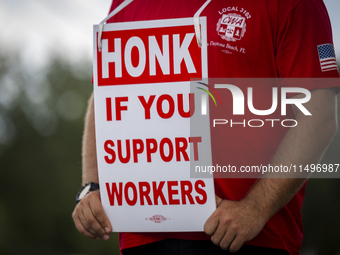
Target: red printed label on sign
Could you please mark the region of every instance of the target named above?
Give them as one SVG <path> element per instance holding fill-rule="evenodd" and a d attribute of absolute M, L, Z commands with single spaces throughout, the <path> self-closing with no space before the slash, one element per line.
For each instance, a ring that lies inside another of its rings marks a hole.
<path fill-rule="evenodd" d="M 111 31 L 103 32 L 102 37 L 102 51 L 97 50 L 98 86 L 133 84 L 170 82 L 189 81 L 193 78 L 202 78 L 202 63 L 201 48 L 197 46 L 193 25 L 185 26 L 162 28 L 150 28 L 120 31 Z"/>

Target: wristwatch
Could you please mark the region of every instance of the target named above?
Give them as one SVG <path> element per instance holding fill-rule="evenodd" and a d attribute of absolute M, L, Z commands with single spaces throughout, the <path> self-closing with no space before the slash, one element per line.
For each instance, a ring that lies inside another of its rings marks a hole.
<path fill-rule="evenodd" d="M 77 194 L 76 199 L 76 204 L 80 202 L 86 195 L 92 191 L 98 190 L 99 189 L 99 185 L 98 183 L 90 182 L 88 183 L 87 183 L 83 186 L 82 186 Z"/>

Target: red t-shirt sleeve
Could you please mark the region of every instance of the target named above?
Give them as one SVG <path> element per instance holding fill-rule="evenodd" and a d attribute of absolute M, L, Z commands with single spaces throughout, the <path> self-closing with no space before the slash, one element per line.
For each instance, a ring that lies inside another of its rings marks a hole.
<path fill-rule="evenodd" d="M 322 78 L 339 77 L 339 71 L 335 68 L 325 68 L 322 70 L 320 58 L 320 52 L 322 49 L 317 46 L 326 45 L 325 49 L 327 50 L 326 57 L 334 55 L 334 50 L 332 36 L 332 31 L 329 17 L 325 6 L 322 0 L 302 0 L 279 22 L 279 31 L 277 39 L 276 52 L 276 61 L 279 77 L 286 78 Z M 335 58 L 328 63 L 336 63 Z"/>

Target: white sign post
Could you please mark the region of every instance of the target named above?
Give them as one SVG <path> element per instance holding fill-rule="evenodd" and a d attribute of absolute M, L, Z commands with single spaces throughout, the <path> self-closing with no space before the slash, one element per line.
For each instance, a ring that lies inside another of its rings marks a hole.
<path fill-rule="evenodd" d="M 199 163 L 199 153 L 202 147 L 208 148 L 208 161 L 211 165 L 210 133 L 190 135 L 190 118 L 195 114 L 200 114 L 200 110 L 193 106 L 193 101 L 198 100 L 190 90 L 190 78 L 198 79 L 207 78 L 207 58 L 206 19 L 201 17 L 202 47 L 198 47 L 194 32 L 193 18 L 106 24 L 102 34 L 102 50 L 98 51 L 97 42 L 98 26 L 94 26 L 94 84 L 96 141 L 101 198 L 104 209 L 113 227 L 113 232 L 135 232 L 202 231 L 204 223 L 215 209 L 215 200 L 213 178 L 190 178 L 190 160 L 195 160 L 195 164 Z"/>

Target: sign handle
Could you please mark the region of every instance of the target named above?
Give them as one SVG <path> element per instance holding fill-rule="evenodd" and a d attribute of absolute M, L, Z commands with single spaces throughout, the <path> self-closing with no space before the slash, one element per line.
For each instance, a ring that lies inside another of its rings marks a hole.
<path fill-rule="evenodd" d="M 98 48 L 100 52 L 102 49 L 102 34 L 105 22 L 109 19 L 111 18 L 119 12 L 133 1 L 134 0 L 126 0 L 122 3 L 111 12 L 105 19 L 101 21 L 99 25 L 98 36 Z"/>
<path fill-rule="evenodd" d="M 122 3 L 109 14 L 105 19 L 101 21 L 99 25 L 98 36 L 98 48 L 100 52 L 102 48 L 102 41 L 101 43 L 102 37 L 102 32 L 106 21 L 111 18 L 119 12 L 133 1 L 134 0 L 126 0 Z M 201 39 L 201 35 L 200 26 L 199 17 L 201 13 L 211 1 L 212 0 L 207 0 L 194 15 L 194 23 L 196 38 L 198 46 L 200 47 L 202 46 Z"/>
<path fill-rule="evenodd" d="M 197 43 L 200 48 L 202 46 L 201 39 L 201 33 L 200 26 L 199 17 L 201 13 L 211 1 L 212 0 L 207 0 L 194 15 L 194 25 L 196 37 Z"/>

